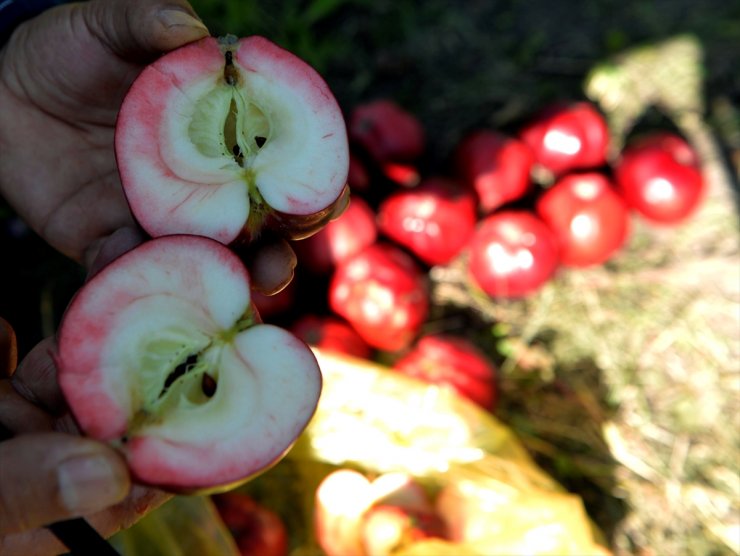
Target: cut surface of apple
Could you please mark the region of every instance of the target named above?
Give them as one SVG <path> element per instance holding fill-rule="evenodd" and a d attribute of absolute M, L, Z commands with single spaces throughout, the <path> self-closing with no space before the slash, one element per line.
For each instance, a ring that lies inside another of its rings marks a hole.
<path fill-rule="evenodd" d="M 297 57 L 264 38 L 256 36 L 240 39 L 229 35 L 222 39 L 206 38 L 170 52 L 145 69 L 134 82 L 121 107 L 116 128 L 116 155 L 124 191 L 136 218 L 149 235 L 192 234 L 210 237 L 226 244 L 258 234 L 263 227 L 269 227 L 296 239 L 311 234 L 330 218 L 335 204 L 339 202 L 346 184 L 349 162 L 346 127 L 340 108 L 326 83 L 314 69 Z"/>
<path fill-rule="evenodd" d="M 180 235 L 154 239 L 119 257 L 84 285 L 72 301 L 65 314 L 59 332 L 57 362 L 59 382 L 72 413 L 85 435 L 116 445 L 125 456 L 133 476 L 141 482 L 176 491 L 208 490 L 237 483 L 274 464 L 291 446 L 314 413 L 321 389 L 321 376 L 316 359 L 305 343 L 281 328 L 261 323 L 251 304 L 248 273 L 239 259 L 225 246 L 208 238 Z"/>

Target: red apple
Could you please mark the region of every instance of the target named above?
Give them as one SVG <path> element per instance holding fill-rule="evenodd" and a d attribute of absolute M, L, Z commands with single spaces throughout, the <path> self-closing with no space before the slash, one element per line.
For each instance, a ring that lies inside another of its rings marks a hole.
<path fill-rule="evenodd" d="M 424 129 L 416 117 L 393 101 L 386 99 L 381 99 L 356 106 L 350 115 L 348 129 L 350 139 L 362 146 L 377 162 L 400 161 L 409 161 L 418 158 L 423 152 L 425 145 Z"/>
<path fill-rule="evenodd" d="M 653 223 L 670 225 L 679 224 L 691 216 L 700 204 L 704 194 L 705 186 L 697 154 L 687 142 L 677 135 L 669 133 L 655 133 L 629 144 L 615 165 L 615 181 L 623 197 L 631 208 Z"/>
<path fill-rule="evenodd" d="M 363 199 L 356 195 L 351 198 L 349 206 L 340 217 L 330 222 L 321 230 L 314 235 L 295 243 L 294 246 L 302 265 L 317 274 L 325 274 L 334 269 L 337 264 L 375 242 L 377 237 L 377 227 L 373 210 Z"/>
<path fill-rule="evenodd" d="M 629 216 L 626 204 L 612 186 L 608 178 L 602 174 L 592 172 L 565 176 L 557 182 L 537 200 L 536 210 L 539 215 L 554 232 L 560 247 L 561 264 L 574 267 L 584 267 L 603 263 L 625 244 L 629 231 Z"/>
<path fill-rule="evenodd" d="M 284 523 L 278 514 L 258 503 L 246 494 L 230 492 L 212 497 L 222 521 L 232 535 L 242 556 L 288 556 L 288 533 Z"/>
<path fill-rule="evenodd" d="M 215 489 L 240 482 L 271 466 L 285 454 L 313 415 L 321 389 L 321 373 L 312 351 L 292 334 L 277 327 L 260 323 L 250 299 L 250 278 L 244 265 L 232 251 L 212 239 L 194 236 L 168 236 L 149 241 L 119 257 L 90 279 L 71 301 L 60 326 L 56 362 L 60 387 L 81 430 L 88 436 L 113 445 L 122 452 L 136 481 L 178 492 Z"/>
<path fill-rule="evenodd" d="M 323 79 L 303 61 L 262 37 L 237 38 L 230 36 L 223 39 L 205 38 L 166 54 L 144 70 L 131 87 L 120 110 L 115 137 L 116 155 L 123 187 L 132 211 L 143 228 L 152 236 L 184 233 L 210 237 L 226 244 L 255 237 L 266 227 L 292 238 L 309 236 L 330 218 L 347 182 L 348 150 L 346 127 L 340 108 Z"/>
<path fill-rule="evenodd" d="M 559 264 L 557 241 L 552 232 L 537 216 L 526 211 L 509 210 L 492 214 L 480 222 L 469 244 L 469 272 L 474 282 L 489 296 L 506 298 L 521 297 L 534 292 L 543 286 L 554 274 Z"/>
<path fill-rule="evenodd" d="M 531 187 L 530 175 L 534 161 L 534 154 L 529 146 L 517 139 L 494 131 L 480 130 L 469 135 L 460 143 L 455 152 L 455 159 L 458 172 L 464 182 L 477 192 L 480 210 L 487 214 L 507 203 L 523 197 Z"/>
<path fill-rule="evenodd" d="M 541 113 L 525 126 L 520 133 L 521 139 L 530 146 L 535 155 L 536 162 L 557 175 L 573 170 L 595 168 L 605 164 L 609 143 L 609 130 L 604 118 L 594 105 L 588 102 L 578 102 L 552 106 Z"/>
<path fill-rule="evenodd" d="M 348 175 L 347 181 L 350 188 L 354 191 L 367 191 L 370 185 L 370 177 L 363 161 L 355 153 L 350 152 L 349 158 Z"/>
<path fill-rule="evenodd" d="M 416 510 L 390 505 L 373 505 L 363 516 L 360 528 L 360 532 L 366 556 L 389 556 L 415 543 L 425 539 L 446 537 L 446 525 L 442 518 L 431 509 L 427 511 Z"/>
<path fill-rule="evenodd" d="M 448 386 L 460 394 L 487 410 L 492 410 L 496 400 L 496 368 L 480 349 L 467 339 L 448 335 L 435 335 L 420 338 L 414 347 L 394 364 L 393 368 L 403 374 L 434 384 Z"/>
<path fill-rule="evenodd" d="M 396 192 L 387 197 L 379 206 L 377 219 L 379 229 L 389 238 L 410 250 L 424 262 L 431 265 L 448 263 L 462 250 L 475 229 L 477 216 L 475 198 L 471 191 L 448 179 L 436 177 L 427 179 L 415 188 Z"/>
<path fill-rule="evenodd" d="M 350 325 L 334 317 L 326 316 L 304 315 L 294 322 L 289 330 L 309 345 L 315 346 L 324 351 L 333 351 L 360 358 L 370 358 L 372 349 Z"/>
<path fill-rule="evenodd" d="M 428 312 L 429 302 L 424 276 L 412 258 L 398 248 L 387 244 L 374 244 L 344 261 L 337 267 L 330 283 L 329 302 L 331 309 L 337 314 L 347 320 L 367 343 L 379 349 L 394 351 L 408 346 L 416 335 Z"/>
<path fill-rule="evenodd" d="M 394 183 L 409 188 L 418 185 L 421 179 L 419 171 L 413 164 L 394 162 L 385 162 L 380 164 L 380 169 L 384 176 Z"/>

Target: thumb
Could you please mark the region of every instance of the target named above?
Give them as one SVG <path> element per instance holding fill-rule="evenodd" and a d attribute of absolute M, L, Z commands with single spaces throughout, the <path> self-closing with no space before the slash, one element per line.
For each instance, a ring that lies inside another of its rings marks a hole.
<path fill-rule="evenodd" d="M 98 442 L 61 433 L 24 434 L 0 443 L 0 536 L 28 530 L 57 521 L 89 514 L 106 508 L 122 500 L 130 490 L 130 480 L 125 463 L 113 450 Z"/>
<path fill-rule="evenodd" d="M 85 12 L 86 23 L 94 34 L 117 55 L 126 60 L 140 62 L 162 53 L 166 52 L 209 35 L 206 27 L 186 0 L 169 0 L 165 1 L 135 0 L 124 2 L 117 0 L 94 0 L 82 5 Z"/>

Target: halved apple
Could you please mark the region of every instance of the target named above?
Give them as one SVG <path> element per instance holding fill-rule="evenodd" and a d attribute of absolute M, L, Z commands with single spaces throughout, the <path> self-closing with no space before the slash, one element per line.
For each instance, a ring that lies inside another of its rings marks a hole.
<path fill-rule="evenodd" d="M 115 133 L 116 155 L 123 188 L 134 215 L 149 235 L 190 234 L 206 236 L 226 244 L 250 239 L 267 227 L 295 240 L 313 234 L 344 204 L 349 161 L 346 127 L 340 108 L 325 81 L 308 64 L 265 38 L 255 36 L 243 39 L 229 36 L 221 39 L 206 38 L 170 52 L 145 69 L 134 82 L 121 107 Z"/>
<path fill-rule="evenodd" d="M 140 482 L 177 492 L 206 491 L 230 486 L 257 474 L 279 460 L 292 445 L 315 411 L 321 388 L 321 374 L 315 358 L 307 345 L 282 328 L 262 323 L 250 300 L 250 281 L 246 268 L 232 251 L 212 239 L 194 236 L 177 235 L 150 240 L 112 262 L 85 284 L 69 305 L 59 331 L 57 362 L 59 383 L 74 417 L 85 434 L 116 446 L 124 454 L 133 476 Z"/>

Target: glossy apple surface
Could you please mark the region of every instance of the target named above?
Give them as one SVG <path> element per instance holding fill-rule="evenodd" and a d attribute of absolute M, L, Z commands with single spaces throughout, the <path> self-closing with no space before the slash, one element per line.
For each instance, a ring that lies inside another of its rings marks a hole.
<path fill-rule="evenodd" d="M 398 248 L 389 244 L 376 243 L 342 262 L 336 269 L 330 284 L 329 305 L 334 312 L 348 321 L 366 342 L 376 348 L 391 351 L 399 350 L 410 344 L 427 316 L 429 305 L 427 289 L 424 276 L 413 259 Z"/>
<path fill-rule="evenodd" d="M 423 152 L 425 145 L 425 133 L 422 125 L 416 117 L 393 101 L 386 99 L 380 99 L 356 106 L 351 112 L 348 125 L 349 137 L 363 148 L 378 162 L 399 161 L 408 161 L 418 158 Z"/>
<path fill-rule="evenodd" d="M 276 463 L 287 451 L 313 415 L 321 389 L 321 375 L 315 357 L 306 344 L 281 328 L 261 323 L 251 304 L 249 276 L 241 261 L 230 250 L 214 240 L 195 236 L 168 236 L 149 241 L 118 258 L 89 280 L 73 299 L 65 313 L 58 335 L 57 369 L 60 388 L 80 428 L 87 436 L 112 444 L 122 452 L 136 481 L 179 492 L 215 489 L 240 482 Z"/>
<path fill-rule="evenodd" d="M 418 186 L 408 190 L 398 191 L 388 196 L 379 206 L 377 220 L 380 231 L 393 241 L 407 248 L 427 264 L 431 265 L 448 263 L 461 252 L 475 229 L 477 219 L 475 198 L 471 191 L 446 178 L 433 177 L 425 180 Z"/>
<path fill-rule="evenodd" d="M 335 268 L 338 263 L 367 247 L 376 241 L 378 231 L 374 213 L 371 207 L 359 196 L 353 195 L 347 208 L 341 216 L 331 221 L 318 232 L 312 236 L 295 243 L 294 247 L 302 265 L 313 272 L 319 274 L 326 274 Z"/>
<path fill-rule="evenodd" d="M 510 210 L 492 214 L 480 222 L 469 244 L 469 256 L 468 269 L 474 283 L 490 296 L 507 298 L 520 297 L 530 294 L 541 288 L 555 273 L 559 264 L 558 245 L 552 231 L 536 216 L 530 212 Z"/>
<path fill-rule="evenodd" d="M 538 199 L 536 210 L 538 214 L 554 232 L 559 244 L 561 261 L 563 265 L 574 267 L 585 267 L 603 263 L 615 254 L 625 243 L 629 234 L 629 216 L 627 206 L 605 175 L 592 172 L 588 173 L 568 175 L 557 182 Z"/>
<path fill-rule="evenodd" d="M 213 500 L 220 516 L 225 525 L 234 538 L 238 549 L 242 556 L 287 556 L 289 546 L 287 529 L 279 515 L 257 502 L 246 494 L 235 492 L 231 492 L 214 496 Z"/>
<path fill-rule="evenodd" d="M 338 104 L 320 76 L 303 61 L 264 38 L 256 36 L 238 40 L 230 36 L 219 41 L 209 37 L 172 51 L 146 68 L 134 82 L 121 107 L 115 132 L 115 150 L 122 184 L 133 214 L 149 235 L 192 234 L 210 237 L 226 244 L 256 236 L 264 226 L 290 237 L 303 237 L 315 231 L 329 219 L 346 183 L 349 157 L 345 122 Z"/>
<path fill-rule="evenodd" d="M 576 169 L 589 169 L 599 167 L 605 164 L 609 143 L 609 130 L 603 115 L 589 101 L 551 106 L 537 116 L 521 130 L 520 137 L 534 151 L 536 162 L 557 175 Z"/>
<path fill-rule="evenodd" d="M 496 368 L 483 352 L 465 338 L 448 335 L 436 335 L 422 337 L 407 354 L 394 363 L 393 368 L 404 374 L 432 384 L 449 386 L 459 393 L 487 410 L 492 410 L 496 400 Z"/>
<path fill-rule="evenodd" d="M 522 141 L 495 131 L 481 130 L 468 135 L 456 149 L 455 158 L 458 173 L 464 182 L 477 192 L 480 210 L 487 214 L 507 203 L 523 197 L 531 187 L 530 173 L 535 160 L 533 150 Z"/>
<path fill-rule="evenodd" d="M 303 315 L 290 326 L 290 331 L 309 345 L 317 347 L 323 351 L 333 351 L 361 358 L 369 358 L 372 351 L 370 347 L 350 325 L 334 317 L 328 316 Z"/>
<path fill-rule="evenodd" d="M 669 133 L 656 133 L 632 143 L 623 152 L 614 169 L 615 180 L 621 194 L 629 206 L 649 221 L 658 224 L 673 225 L 682 223 L 696 211 L 704 195 L 705 185 L 697 154 L 689 144 L 679 136 Z"/>

